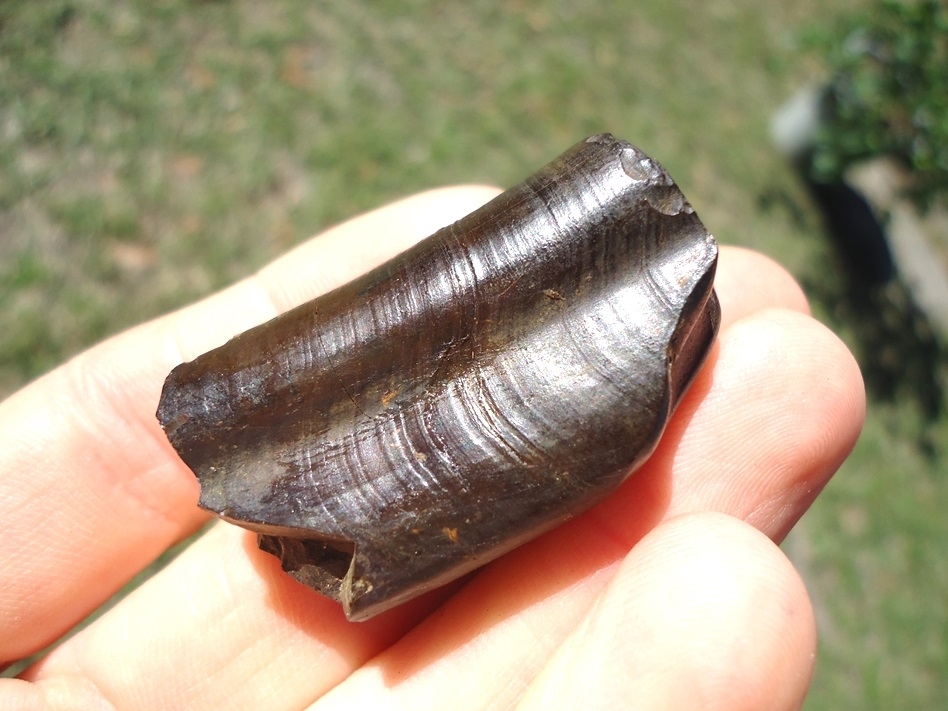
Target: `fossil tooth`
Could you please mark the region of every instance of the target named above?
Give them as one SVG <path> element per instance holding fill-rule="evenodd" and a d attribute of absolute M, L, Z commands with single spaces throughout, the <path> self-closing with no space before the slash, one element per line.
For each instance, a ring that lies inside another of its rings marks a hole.
<path fill-rule="evenodd" d="M 261 548 L 279 557 L 285 570 L 299 581 L 341 602 L 349 619 L 363 620 L 476 568 L 584 510 L 613 491 L 652 452 L 668 420 L 710 350 L 720 318 L 713 287 L 717 246 L 664 168 L 633 146 L 604 133 L 579 143 L 519 185 L 360 278 L 249 331 L 170 372 L 157 415 L 172 445 L 201 482 L 200 506 L 258 534 Z"/>

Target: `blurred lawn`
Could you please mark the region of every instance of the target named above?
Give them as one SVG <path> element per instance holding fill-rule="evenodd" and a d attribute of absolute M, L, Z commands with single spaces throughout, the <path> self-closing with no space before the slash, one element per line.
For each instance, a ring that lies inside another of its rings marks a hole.
<path fill-rule="evenodd" d="M 355 213 L 424 188 L 457 182 L 489 182 L 507 187 L 586 134 L 607 130 L 638 144 L 665 164 L 720 241 L 759 248 L 787 264 L 817 295 L 816 312 L 869 358 L 840 290 L 838 269 L 813 209 L 767 137 L 772 112 L 804 82 L 822 79 L 820 61 L 798 47 L 801 28 L 862 4 L 857 0 L 783 2 L 744 0 L 606 2 L 484 2 L 359 2 L 86 0 L 33 2 L 5 0 L 0 12 L 0 396 L 106 335 L 194 299 L 252 271 L 314 232 Z M 948 581 L 945 465 L 948 441 L 945 424 L 898 387 L 873 400 L 865 436 L 851 459 L 786 545 L 806 575 L 821 619 L 821 657 L 808 709 L 947 708 Z"/>

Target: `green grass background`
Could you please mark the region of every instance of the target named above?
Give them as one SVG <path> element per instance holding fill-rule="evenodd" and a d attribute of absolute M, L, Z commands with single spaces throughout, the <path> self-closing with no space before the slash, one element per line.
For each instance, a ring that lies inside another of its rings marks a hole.
<path fill-rule="evenodd" d="M 802 32 L 864 5 L 860 0 L 768 0 L 515 1 L 293 2 L 147 0 L 4 1 L 0 7 L 0 396 L 107 335 L 196 298 L 251 272 L 307 236 L 349 216 L 420 189 L 463 181 L 511 185 L 586 134 L 606 130 L 633 141 L 665 164 L 720 242 L 755 247 L 781 260 L 811 289 L 817 315 L 839 331 L 869 367 L 899 355 L 886 340 L 867 343 L 861 312 L 847 296 L 841 271 L 809 200 L 769 140 L 768 123 L 775 109 L 803 84 L 824 78 L 821 60 L 801 47 Z M 785 545 L 807 579 L 821 623 L 820 658 L 808 709 L 948 708 L 948 522 L 948 490 L 944 477 L 948 431 L 914 386 L 897 382 L 871 391 L 869 420 L 857 450 Z"/>

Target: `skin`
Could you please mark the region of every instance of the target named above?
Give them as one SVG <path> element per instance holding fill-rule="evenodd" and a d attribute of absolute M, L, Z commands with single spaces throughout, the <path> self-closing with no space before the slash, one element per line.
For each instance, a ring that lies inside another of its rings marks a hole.
<path fill-rule="evenodd" d="M 368 708 L 543 708 L 794 709 L 802 704 L 814 665 L 815 628 L 811 604 L 799 575 L 777 546 L 853 448 L 864 416 L 864 390 L 857 365 L 837 338 L 809 316 L 805 297 L 788 273 L 766 257 L 737 248 L 722 248 L 716 285 L 723 311 L 723 327 L 710 360 L 681 405 L 654 456 L 613 497 L 581 516 L 463 580 L 364 623 L 348 623 L 338 605 L 283 576 L 275 559 L 258 551 L 251 533 L 218 522 L 180 557 L 105 615 L 15 679 L 0 679 L 0 709 L 219 708 L 235 709 Z M 197 484 L 165 439 L 153 415 L 163 379 L 173 366 L 296 304 L 333 288 L 480 205 L 497 192 L 491 187 L 458 187 L 429 192 L 393 204 L 327 231 L 256 274 L 205 301 L 118 335 L 49 373 L 0 405 L 0 619 L 0 659 L 12 662 L 56 640 L 166 548 L 207 522 L 196 506 Z"/>

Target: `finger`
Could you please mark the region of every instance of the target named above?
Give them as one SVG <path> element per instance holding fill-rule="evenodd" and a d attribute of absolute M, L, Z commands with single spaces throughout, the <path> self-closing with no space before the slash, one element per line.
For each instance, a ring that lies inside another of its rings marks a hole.
<path fill-rule="evenodd" d="M 864 413 L 863 383 L 850 353 L 828 330 L 804 315 L 788 311 L 766 310 L 740 320 L 721 334 L 717 359 L 702 374 L 653 457 L 614 495 L 581 517 L 498 560 L 484 570 L 426 621 L 327 695 L 318 707 L 367 707 L 385 702 L 388 708 L 417 708 L 427 698 L 444 697 L 446 706 L 456 709 L 512 706 L 550 653 L 581 618 L 621 559 L 641 537 L 663 519 L 686 512 L 712 510 L 747 519 L 772 538 L 779 538 L 794 523 L 855 443 Z"/>
<path fill-rule="evenodd" d="M 496 192 L 488 188 L 455 188 L 426 193 L 369 214 L 326 233 L 263 272 L 193 306 L 124 333 L 83 354 L 0 404 L 0 429 L 5 435 L 0 455 L 0 537 L 7 542 L 0 553 L 0 660 L 14 659 L 36 651 L 74 625 L 173 542 L 196 528 L 204 519 L 196 506 L 197 482 L 177 458 L 157 424 L 154 414 L 163 380 L 172 367 L 269 318 L 320 289 L 353 277 L 367 266 L 386 258 L 437 228 L 470 211 Z M 362 236 L 368 236 L 366 248 L 339 267 L 339 255 Z"/>
<path fill-rule="evenodd" d="M 766 308 L 782 308 L 809 314 L 809 306 L 803 291 L 794 279 L 783 267 L 764 255 L 741 247 L 725 246 L 720 249 L 718 270 L 715 279 L 715 288 L 721 305 L 722 325 L 727 326 L 746 316 Z"/>
<path fill-rule="evenodd" d="M 562 644 L 529 689 L 519 709 L 623 709 L 632 698 L 637 709 L 788 710 L 801 707 L 812 674 L 816 635 L 812 608 L 800 577 L 776 545 L 752 527 L 728 516 L 704 513 L 674 519 L 652 530 L 628 555 L 592 609 Z"/>
<path fill-rule="evenodd" d="M 392 613 L 359 625 L 355 635 L 337 603 L 289 581 L 275 558 L 257 549 L 255 536 L 234 527 L 218 523 L 165 569 L 115 608 L 28 670 L 24 678 L 34 683 L 29 694 L 41 699 L 52 690 L 69 699 L 71 691 L 88 695 L 82 708 L 153 709 L 298 709 L 304 707 L 326 689 L 312 680 L 339 678 L 375 654 L 419 620 L 433 600 L 416 600 Z"/>
<path fill-rule="evenodd" d="M 709 487 L 709 505 L 754 511 L 754 502 L 740 497 L 734 507 L 723 501 L 710 468 L 718 467 L 735 491 L 767 476 L 768 453 L 782 437 L 793 436 L 794 447 L 784 452 L 780 471 L 787 484 L 782 500 L 785 513 L 769 522 L 776 532 L 799 513 L 800 501 L 808 496 L 799 481 L 816 488 L 855 434 L 841 427 L 824 434 L 829 419 L 856 420 L 861 411 L 848 412 L 844 390 L 859 389 L 858 373 L 842 367 L 827 383 L 814 377 L 847 353 L 828 332 L 809 318 L 788 312 L 768 311 L 744 319 L 724 332 L 713 373 L 697 386 L 687 428 L 675 435 L 666 453 L 633 478 L 609 503 L 494 563 L 417 628 L 359 672 L 349 675 L 390 641 L 366 626 L 341 623 L 326 634 L 292 637 L 270 619 L 271 611 L 252 592 L 237 606 L 227 591 L 238 586 L 219 581 L 253 579 L 260 554 L 250 545 L 241 556 L 226 553 L 235 545 L 213 537 L 188 551 L 211 569 L 219 559 L 234 567 L 224 575 L 195 575 L 173 566 L 110 614 L 109 624 L 125 632 L 122 639 L 97 623 L 84 637 L 67 642 L 34 675 L 45 685 L 64 678 L 76 659 L 83 659 L 83 674 L 73 674 L 74 683 L 90 678 L 117 698 L 166 692 L 168 674 L 153 671 L 174 669 L 183 689 L 202 689 L 200 681 L 223 669 L 240 667 L 247 645 L 284 650 L 286 655 L 309 660 L 335 655 L 340 644 L 350 645 L 343 664 L 268 668 L 284 686 L 303 689 L 314 698 L 346 679 L 319 702 L 319 706 L 383 705 L 387 708 L 417 708 L 433 698 L 443 698 L 445 707 L 461 709 L 512 705 L 561 640 L 580 619 L 634 542 L 671 510 L 699 508 L 700 493 L 685 491 L 689 486 Z M 281 574 L 268 581 L 274 597 L 294 599 L 296 619 L 305 619 L 311 606 L 319 617 L 340 613 L 334 605 L 298 587 Z M 756 332 L 766 354 L 794 350 L 801 341 L 812 344 L 775 378 L 767 358 L 744 354 L 743 331 Z M 745 405 L 758 413 L 751 428 L 728 435 L 735 386 L 748 399 Z M 710 465 L 698 446 L 705 437 L 691 429 L 712 430 L 732 438 Z M 237 685 L 226 702 L 233 708 L 255 705 L 254 689 Z M 228 601 L 215 612 L 191 617 L 191 599 Z M 188 636 L 188 657 L 177 654 L 182 629 L 216 630 L 214 635 Z M 796 396 L 801 383 L 814 383 L 807 393 L 811 403 L 826 401 L 815 413 Z M 178 698 L 175 705 L 199 704 L 203 699 Z M 230 535 L 245 540 L 244 533 L 222 526 Z M 113 660 L 123 659 L 119 673 Z M 97 634 L 96 646 L 86 641 Z"/>
<path fill-rule="evenodd" d="M 730 367 L 713 369 L 711 389 L 701 403 L 689 399 L 669 428 L 650 465 L 671 470 L 675 489 L 667 505 L 666 517 L 697 510 L 720 510 L 752 523 L 776 541 L 781 541 L 851 452 L 862 428 L 865 415 L 865 391 L 859 367 L 846 346 L 822 324 L 793 311 L 767 310 L 738 321 L 721 341 L 720 357 L 729 359 Z M 599 512 L 604 520 L 621 515 L 622 509 L 611 509 L 608 501 Z M 744 446 L 746 437 L 753 437 L 753 447 Z"/>

